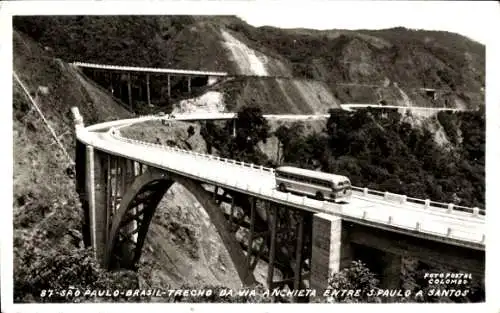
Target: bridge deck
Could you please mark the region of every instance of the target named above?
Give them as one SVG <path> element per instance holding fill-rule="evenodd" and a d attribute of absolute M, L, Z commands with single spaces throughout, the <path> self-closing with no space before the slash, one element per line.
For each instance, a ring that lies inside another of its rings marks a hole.
<path fill-rule="evenodd" d="M 99 69 L 117 71 L 132 72 L 155 73 L 171 74 L 191 76 L 226 76 L 229 75 L 225 72 L 203 71 L 173 69 L 163 68 L 136 67 L 128 66 L 107 65 L 77 62 L 73 62 L 72 65 L 79 67 Z"/>
<path fill-rule="evenodd" d="M 182 150 L 140 142 L 134 140 L 122 138 L 109 132 L 92 133 L 85 129 L 80 128 L 78 132 L 79 139 L 99 149 L 115 155 L 129 158 L 145 164 L 172 172 L 201 181 L 225 187 L 289 206 L 316 212 L 338 215 L 345 219 L 383 229 L 410 234 L 429 239 L 484 250 L 484 242 L 485 226 L 484 219 L 470 215 L 451 214 L 442 211 L 425 209 L 411 204 L 397 204 L 372 196 L 365 196 L 361 193 L 356 193 L 350 203 L 343 205 L 325 202 L 280 192 L 275 189 L 274 170 L 257 167 L 252 168 L 249 164 L 236 164 L 230 161 L 207 155 L 202 155 Z M 98 129 L 93 125 L 94 130 Z"/>
<path fill-rule="evenodd" d="M 368 107 L 372 108 L 381 109 L 402 109 L 407 110 L 430 111 L 450 111 L 454 112 L 459 111 L 468 111 L 470 110 L 456 108 L 436 107 L 422 107 L 400 106 L 388 105 L 372 104 L 341 104 L 341 107 L 344 109 L 369 108 Z"/>

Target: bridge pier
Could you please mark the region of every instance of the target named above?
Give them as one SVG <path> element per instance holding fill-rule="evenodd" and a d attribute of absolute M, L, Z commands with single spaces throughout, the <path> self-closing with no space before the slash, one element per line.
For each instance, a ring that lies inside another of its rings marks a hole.
<path fill-rule="evenodd" d="M 151 106 L 150 93 L 150 74 L 146 74 L 147 93 L 147 100 L 148 106 Z"/>
<path fill-rule="evenodd" d="M 321 213 L 318 213 L 313 215 L 312 240 L 311 273 L 311 288 L 316 290 L 318 296 L 321 296 L 328 286 L 328 279 L 331 274 L 338 272 L 349 265 L 352 260 L 352 250 L 348 240 L 348 231 L 342 227 L 342 218 Z"/>
<path fill-rule="evenodd" d="M 89 172 L 86 170 L 87 166 L 87 149 L 85 145 L 77 139 L 75 150 L 75 166 L 76 190 L 79 196 L 79 197 L 83 212 L 82 231 L 83 242 L 85 247 L 88 247 L 92 245 L 91 237 L 90 214 L 89 204 L 87 192 L 87 176 Z"/>
<path fill-rule="evenodd" d="M 132 96 L 131 79 L 131 75 L 132 74 L 128 73 L 127 78 L 127 86 L 129 105 L 131 110 L 133 109 Z"/>
<path fill-rule="evenodd" d="M 168 97 L 170 100 L 171 96 L 171 79 L 170 75 L 167 75 L 167 91 Z"/>
<path fill-rule="evenodd" d="M 104 265 L 103 261 L 108 234 L 108 225 L 106 224 L 108 220 L 107 197 L 108 192 L 106 187 L 107 183 L 107 161 L 104 154 L 96 150 L 91 146 L 86 146 L 86 171 L 87 181 L 86 190 L 90 220 L 90 231 L 91 245 L 99 264 Z"/>
<path fill-rule="evenodd" d="M 123 232 L 129 235 L 129 241 L 123 243 L 123 248 L 128 252 L 127 255 L 132 255 L 137 243 L 137 235 L 138 225 L 137 221 L 135 219 L 123 226 Z M 122 180 L 123 184 L 122 191 L 122 200 L 127 190 L 127 186 L 131 186 L 134 181 L 135 177 L 134 161 L 125 159 L 122 159 Z M 129 209 L 129 213 L 133 215 L 137 214 L 137 206 Z"/>
<path fill-rule="evenodd" d="M 382 272 L 382 275 L 380 280 L 380 284 L 382 288 L 391 289 L 396 289 L 400 288 L 401 280 L 402 256 L 395 254 L 385 252 L 383 258 L 383 262 L 385 265 Z"/>
<path fill-rule="evenodd" d="M 107 267 L 106 254 L 107 245 L 109 241 L 113 216 L 117 213 L 128 186 L 132 184 L 139 170 L 133 161 L 110 155 L 95 149 L 91 146 L 85 146 L 78 141 L 77 146 L 77 158 L 76 162 L 77 172 L 77 187 L 84 212 L 83 238 L 85 246 L 91 246 L 97 261 L 103 267 Z M 129 241 L 123 243 L 119 246 L 123 250 L 122 255 L 134 255 L 133 250 L 137 246 L 138 227 L 137 220 L 133 220 L 121 227 L 129 237 Z M 137 207 L 132 207 L 129 212 L 134 215 L 137 213 Z"/>

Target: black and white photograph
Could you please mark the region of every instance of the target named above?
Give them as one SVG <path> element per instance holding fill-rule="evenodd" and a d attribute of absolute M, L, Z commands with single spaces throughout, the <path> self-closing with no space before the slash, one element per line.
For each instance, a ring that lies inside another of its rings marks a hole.
<path fill-rule="evenodd" d="M 494 290 L 487 290 L 486 263 L 486 152 L 497 139 L 486 139 L 486 112 L 499 103 L 486 103 L 486 49 L 491 34 L 483 32 L 489 19 L 500 6 L 495 2 L 470 2 L 394 1 L 241 2 L 205 1 L 145 2 L 145 13 L 137 2 L 107 1 L 80 3 L 81 11 L 63 3 L 68 12 L 29 9 L 32 4 L 43 8 L 43 1 L 15 1 L 4 6 L 11 29 L 8 39 L 12 55 L 5 76 L 12 84 L 12 113 L 5 118 L 12 143 L 12 214 L 2 219 L 12 227 L 12 237 L 2 238 L 2 250 L 12 249 L 11 261 L 2 257 L 2 268 L 8 262 L 13 284 L 9 287 L 14 309 L 19 304 L 113 304 L 120 303 L 195 304 L 209 303 L 410 304 L 421 303 L 484 304 Z M 127 14 L 116 6 L 131 6 Z"/>

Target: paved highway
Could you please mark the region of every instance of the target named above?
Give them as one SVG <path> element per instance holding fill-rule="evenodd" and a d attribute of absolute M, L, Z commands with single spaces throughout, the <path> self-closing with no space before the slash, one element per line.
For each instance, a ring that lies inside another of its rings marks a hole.
<path fill-rule="evenodd" d="M 349 204 L 337 204 L 325 202 L 277 191 L 275 185 L 274 170 L 248 164 L 235 164 L 233 160 L 227 160 L 212 156 L 193 153 L 189 151 L 146 143 L 120 137 L 117 131 L 113 134 L 114 128 L 124 124 L 130 124 L 132 120 L 126 120 L 119 122 L 110 122 L 85 128 L 77 126 L 77 135 L 80 140 L 99 149 L 115 155 L 119 155 L 155 167 L 163 169 L 188 177 L 287 205 L 314 212 L 320 212 L 340 216 L 344 219 L 396 232 L 406 233 L 425 238 L 469 247 L 477 249 L 484 249 L 485 224 L 483 216 L 445 210 L 432 207 L 425 209 L 423 205 L 411 203 L 396 203 L 375 195 L 365 195 L 361 192 L 355 192 Z M 145 117 L 134 120 L 146 120 L 149 118 Z M 158 117 L 149 117 L 150 120 Z"/>
<path fill-rule="evenodd" d="M 431 112 L 448 111 L 456 112 L 457 111 L 470 111 L 470 110 L 454 108 L 450 108 L 428 107 L 421 107 L 399 106 L 389 105 L 371 104 L 342 104 L 340 105 L 342 109 L 349 110 L 359 108 L 368 108 L 368 107 L 380 109 L 395 109 L 415 111 L 427 111 Z"/>

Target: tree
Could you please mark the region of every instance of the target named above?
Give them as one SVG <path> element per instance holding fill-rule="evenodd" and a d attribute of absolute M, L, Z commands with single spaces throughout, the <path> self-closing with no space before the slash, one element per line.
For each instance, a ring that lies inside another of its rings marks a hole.
<path fill-rule="evenodd" d="M 119 272 L 108 272 L 99 267 L 90 249 L 73 248 L 68 241 L 55 245 L 46 238 L 47 231 L 43 230 L 19 231 L 14 235 L 14 254 L 16 262 L 14 268 L 14 301 L 19 302 L 58 302 L 93 301 L 93 299 L 66 297 L 55 294 L 51 296 L 43 295 L 43 290 L 65 290 L 69 288 L 86 289 L 104 288 L 113 289 L 133 289 L 138 287 L 138 283 L 136 273 L 127 271 Z"/>
<path fill-rule="evenodd" d="M 374 273 L 372 273 L 364 263 L 360 261 L 353 261 L 349 267 L 345 268 L 339 272 L 332 274 L 330 278 L 329 277 L 328 289 L 331 295 L 333 290 L 361 290 L 361 297 L 349 296 L 340 294 L 336 296 L 329 297 L 326 301 L 331 302 L 363 303 L 370 302 L 380 302 L 379 298 L 372 297 L 368 296 L 371 290 L 378 289 L 379 282 Z"/>
<path fill-rule="evenodd" d="M 239 111 L 236 121 L 236 142 L 239 148 L 244 148 L 255 147 L 259 141 L 266 143 L 266 141 L 269 136 L 269 130 L 270 128 L 267 121 L 263 116 L 262 110 L 258 107 L 251 107 L 247 106 Z"/>

